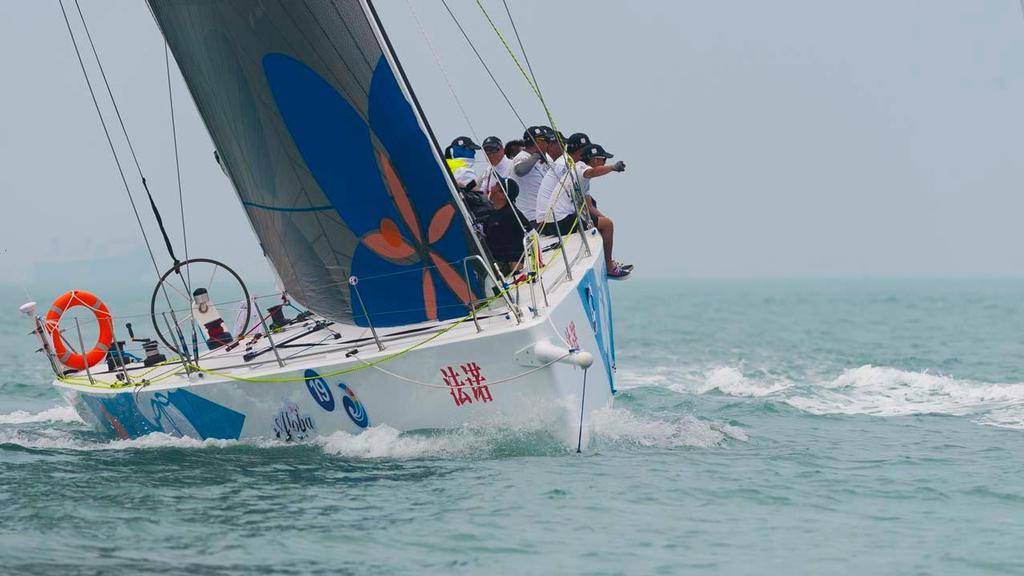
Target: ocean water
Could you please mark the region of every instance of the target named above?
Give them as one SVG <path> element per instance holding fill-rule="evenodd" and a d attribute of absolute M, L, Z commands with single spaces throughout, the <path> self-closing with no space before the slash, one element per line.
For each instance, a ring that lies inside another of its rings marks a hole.
<path fill-rule="evenodd" d="M 494 427 L 410 435 L 379 427 L 358 436 L 339 434 L 301 445 L 185 440 L 156 435 L 133 441 L 111 441 L 86 428 L 48 385 L 47 370 L 17 312 L 21 291 L 0 292 L 0 573 L 310 574 L 1024 574 L 1024 281 L 746 280 L 742 281 L 636 280 L 613 284 L 620 392 L 614 408 L 596 417 L 594 446 L 577 455 L 540 430 Z M 105 292 L 115 311 L 144 300 Z"/>

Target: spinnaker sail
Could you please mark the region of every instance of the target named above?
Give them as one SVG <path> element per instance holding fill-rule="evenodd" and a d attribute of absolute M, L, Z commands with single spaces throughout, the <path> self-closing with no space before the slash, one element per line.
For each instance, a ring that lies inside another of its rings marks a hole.
<path fill-rule="evenodd" d="M 149 0 L 152 12 L 171 49 L 261 244 L 291 297 L 318 314 L 334 320 L 366 325 L 368 320 L 350 292 L 357 288 L 374 325 L 389 326 L 464 316 L 479 287 L 463 275 L 463 259 L 478 252 L 435 151 L 399 81 L 361 1 L 354 0 Z M 349 276 L 358 277 L 358 288 L 349 285 Z"/>

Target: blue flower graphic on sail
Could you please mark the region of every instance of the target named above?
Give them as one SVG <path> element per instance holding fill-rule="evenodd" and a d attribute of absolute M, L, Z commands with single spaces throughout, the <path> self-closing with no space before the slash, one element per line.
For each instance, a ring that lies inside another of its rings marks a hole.
<path fill-rule="evenodd" d="M 287 55 L 273 52 L 262 58 L 264 72 L 280 114 L 309 171 L 346 225 L 360 239 L 352 254 L 351 273 L 360 278 L 361 294 L 375 325 L 395 325 L 463 316 L 473 296 L 471 287 L 450 263 L 460 261 L 470 254 L 463 221 L 454 204 L 446 178 L 435 160 L 430 145 L 383 55 L 374 66 L 365 108 L 367 119 L 335 87 L 307 65 Z M 368 323 L 360 310 L 353 310 L 353 318 L 361 325 Z M 448 290 L 437 290 L 439 283 Z"/>

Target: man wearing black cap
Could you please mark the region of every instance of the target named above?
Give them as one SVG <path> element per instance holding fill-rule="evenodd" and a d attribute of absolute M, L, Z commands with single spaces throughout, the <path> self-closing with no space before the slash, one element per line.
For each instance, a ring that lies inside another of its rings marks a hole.
<path fill-rule="evenodd" d="M 512 161 L 504 156 L 504 147 L 500 139 L 494 136 L 489 136 L 483 142 L 483 150 L 487 158 L 489 164 L 481 182 L 482 191 L 489 195 L 493 195 L 496 190 L 500 192 L 499 179 L 507 179 L 511 175 L 512 169 Z"/>
<path fill-rule="evenodd" d="M 549 169 L 545 174 L 538 190 L 536 212 L 537 225 L 543 234 L 553 235 L 557 233 L 567 234 L 576 228 L 576 208 L 573 199 L 573 182 L 567 162 L 567 158 L 562 149 L 562 144 L 557 140 L 557 136 L 552 130 L 546 148 L 551 161 Z"/>
<path fill-rule="evenodd" d="M 448 166 L 452 173 L 465 205 L 474 218 L 473 226 L 479 233 L 483 233 L 488 219 L 496 209 L 489 199 L 486 192 L 479 187 L 479 181 L 472 164 L 475 154 L 481 147 L 468 137 L 462 136 L 453 140 L 446 152 Z"/>
<path fill-rule="evenodd" d="M 613 221 L 601 212 L 589 194 L 590 180 L 614 172 L 624 172 L 626 163 L 619 161 L 612 165 L 607 165 L 606 160 L 615 156 L 607 151 L 600 145 L 591 143 L 576 147 L 573 152 L 574 158 L 578 158 L 582 161 L 577 163 L 575 172 L 582 193 L 588 201 L 588 209 L 602 237 L 608 277 L 612 279 L 625 279 L 631 273 L 633 266 L 620 264 L 612 258 L 614 227 Z"/>
<path fill-rule="evenodd" d="M 524 131 L 524 148 L 513 160 L 513 170 L 511 178 L 516 181 L 519 189 L 519 195 L 515 202 L 517 206 L 531 223 L 537 220 L 537 193 L 544 176 L 548 169 L 548 159 L 545 153 L 550 137 L 551 129 L 544 126 L 533 126 Z"/>

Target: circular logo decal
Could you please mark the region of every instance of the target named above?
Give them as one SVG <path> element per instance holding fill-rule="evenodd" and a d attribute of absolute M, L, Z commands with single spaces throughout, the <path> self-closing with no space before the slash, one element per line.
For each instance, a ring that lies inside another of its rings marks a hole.
<path fill-rule="evenodd" d="M 326 381 L 315 371 L 308 368 L 305 372 L 305 382 L 306 386 L 314 400 L 326 411 L 330 412 L 335 409 L 335 402 L 333 394 Z"/>
<path fill-rule="evenodd" d="M 343 383 L 337 383 L 343 393 L 342 402 L 350 419 L 360 428 L 366 428 L 369 424 L 369 419 L 364 407 L 352 389 L 348 387 Z"/>

